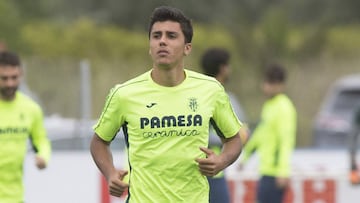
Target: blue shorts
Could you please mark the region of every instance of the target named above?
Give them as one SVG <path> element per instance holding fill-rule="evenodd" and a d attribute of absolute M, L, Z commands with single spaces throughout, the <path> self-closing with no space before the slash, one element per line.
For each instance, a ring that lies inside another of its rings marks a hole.
<path fill-rule="evenodd" d="M 271 176 L 262 176 L 258 182 L 257 195 L 257 202 L 260 203 L 282 203 L 284 198 L 285 190 L 287 188 L 279 188 L 276 183 L 276 178 Z"/>
<path fill-rule="evenodd" d="M 230 197 L 227 182 L 225 178 L 225 177 L 216 178 L 208 177 L 208 179 L 210 190 L 209 199 L 209 203 L 230 203 Z"/>

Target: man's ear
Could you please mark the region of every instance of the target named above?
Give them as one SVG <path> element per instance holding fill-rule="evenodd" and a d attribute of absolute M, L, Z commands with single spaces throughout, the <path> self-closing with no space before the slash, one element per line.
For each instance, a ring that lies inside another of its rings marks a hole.
<path fill-rule="evenodd" d="M 186 45 L 185 43 L 184 54 L 185 56 L 189 55 L 191 52 L 192 48 L 192 44 L 191 43 L 187 43 Z"/>
<path fill-rule="evenodd" d="M 227 67 L 228 68 L 226 64 L 221 64 L 219 69 L 219 73 L 222 74 L 223 74 L 227 71 Z"/>

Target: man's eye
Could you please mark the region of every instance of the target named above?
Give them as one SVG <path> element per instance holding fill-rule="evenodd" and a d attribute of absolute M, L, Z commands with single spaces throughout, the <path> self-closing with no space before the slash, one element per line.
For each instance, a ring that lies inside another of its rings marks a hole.
<path fill-rule="evenodd" d="M 154 40 L 155 39 L 159 39 L 161 36 L 157 34 L 155 35 L 153 35 Z"/>
<path fill-rule="evenodd" d="M 167 36 L 171 39 L 173 39 L 177 37 L 176 34 L 170 34 Z"/>

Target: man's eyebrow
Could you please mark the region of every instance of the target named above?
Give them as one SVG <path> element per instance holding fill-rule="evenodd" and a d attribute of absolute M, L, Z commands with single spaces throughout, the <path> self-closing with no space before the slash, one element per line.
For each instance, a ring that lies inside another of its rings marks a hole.
<path fill-rule="evenodd" d="M 176 31 L 165 31 L 166 34 L 175 34 L 179 32 Z M 158 30 L 160 31 L 154 31 L 150 33 L 152 34 L 159 34 L 163 32 L 164 31 L 162 31 Z"/>
<path fill-rule="evenodd" d="M 152 33 L 161 33 L 161 31 L 155 31 L 157 30 L 150 32 Z"/>
<path fill-rule="evenodd" d="M 166 31 L 167 34 L 177 34 L 179 32 L 173 31 Z"/>

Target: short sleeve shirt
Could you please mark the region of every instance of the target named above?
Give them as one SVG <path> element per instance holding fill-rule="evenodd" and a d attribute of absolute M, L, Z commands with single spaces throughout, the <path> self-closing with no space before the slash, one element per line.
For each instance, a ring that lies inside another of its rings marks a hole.
<path fill-rule="evenodd" d="M 204 158 L 205 154 L 198 148 L 201 146 L 208 147 L 209 125 L 211 119 L 226 139 L 236 135 L 242 125 L 232 110 L 229 99 L 222 86 L 213 78 L 185 69 L 186 79 L 176 87 L 166 87 L 156 84 L 152 79 L 149 71 L 123 84 L 115 86 L 108 95 L 106 103 L 98 122 L 94 127 L 95 132 L 105 141 L 111 141 L 122 126 L 128 148 L 128 159 L 130 167 L 130 175 L 129 202 L 192 202 L 203 203 L 208 202 L 208 183 L 206 177 L 200 174 L 195 158 Z"/>
<path fill-rule="evenodd" d="M 9 102 L 0 100 L 0 202 L 4 203 L 17 202 L 23 202 L 24 195 L 23 182 L 23 163 L 27 150 L 27 142 L 30 137 L 37 153 L 47 160 L 49 159 L 50 153 L 50 144 L 46 136 L 46 132 L 43 123 L 43 114 L 40 106 L 25 95 L 19 92 L 17 92 L 14 100 Z"/>

